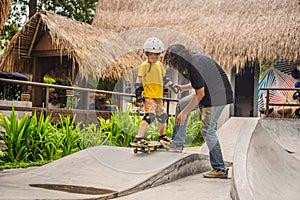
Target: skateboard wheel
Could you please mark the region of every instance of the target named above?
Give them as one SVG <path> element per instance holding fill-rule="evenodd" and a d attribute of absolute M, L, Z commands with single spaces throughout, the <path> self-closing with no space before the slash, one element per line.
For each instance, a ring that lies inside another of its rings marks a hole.
<path fill-rule="evenodd" d="M 150 154 L 151 152 L 150 148 L 149 150 L 148 148 L 147 153 Z"/>
<path fill-rule="evenodd" d="M 139 151 L 136 149 L 134 149 L 133 152 L 136 153 Z"/>

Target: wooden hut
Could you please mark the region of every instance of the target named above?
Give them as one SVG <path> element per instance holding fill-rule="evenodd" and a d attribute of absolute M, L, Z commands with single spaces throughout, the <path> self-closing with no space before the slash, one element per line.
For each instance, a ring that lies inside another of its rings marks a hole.
<path fill-rule="evenodd" d="M 250 1 L 236 0 L 229 1 L 223 0 L 193 0 L 189 1 L 175 0 L 99 0 L 93 25 L 113 31 L 118 32 L 121 37 L 130 45 L 141 45 L 143 40 L 147 37 L 152 36 L 156 36 L 162 39 L 166 46 L 175 43 L 183 43 L 193 50 L 197 51 L 201 51 L 215 59 L 231 76 L 232 82 L 235 92 L 236 102 L 232 111 L 235 116 L 255 116 L 257 112 L 257 92 L 258 88 L 257 83 L 259 78 L 260 64 L 265 60 L 283 59 L 293 62 L 299 62 L 300 54 L 300 15 L 299 13 L 300 5 L 298 0 L 254 0 Z M 236 112 L 241 108 L 244 111 L 240 113 Z"/>
<path fill-rule="evenodd" d="M 85 80 L 89 77 L 114 79 L 118 79 L 127 71 L 134 68 L 141 62 L 141 58 L 133 51 L 129 47 L 120 37 L 114 37 L 113 32 L 108 30 L 77 21 L 47 11 L 43 11 L 35 14 L 12 39 L 0 59 L 0 71 L 11 72 L 18 72 L 32 75 L 32 80 L 38 82 L 42 82 L 44 75 L 50 74 L 54 78 L 59 78 L 68 79 L 73 85 L 78 79 Z M 32 100 L 33 106 L 42 106 L 42 92 L 41 88 L 36 88 L 33 94 Z"/>

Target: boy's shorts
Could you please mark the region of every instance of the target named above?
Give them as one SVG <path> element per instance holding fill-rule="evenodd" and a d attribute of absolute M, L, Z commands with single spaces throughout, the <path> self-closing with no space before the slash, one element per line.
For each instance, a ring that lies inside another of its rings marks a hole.
<path fill-rule="evenodd" d="M 147 113 L 154 113 L 158 116 L 162 115 L 162 114 L 166 113 L 165 110 L 163 103 L 162 98 L 145 98 L 144 105 L 144 112 Z"/>

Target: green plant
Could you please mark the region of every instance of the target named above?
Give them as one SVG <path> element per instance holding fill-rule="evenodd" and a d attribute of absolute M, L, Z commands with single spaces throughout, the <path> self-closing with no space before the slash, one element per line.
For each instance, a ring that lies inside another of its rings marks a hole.
<path fill-rule="evenodd" d="M 2 164 L 0 160 L 0 170 L 7 169 L 20 168 L 24 168 L 34 166 L 41 166 L 46 164 L 52 161 L 46 160 L 41 160 L 43 161 L 38 161 L 34 162 L 30 161 L 11 162 L 3 162 Z"/>
<path fill-rule="evenodd" d="M 14 108 L 14 106 L 12 106 L 12 112 L 10 117 L 0 114 L 0 126 L 1 126 L 5 129 L 5 133 L 2 137 L 1 139 L 3 140 L 7 147 L 7 153 L 8 161 L 12 162 L 26 160 L 28 155 L 28 134 L 30 131 L 30 118 L 26 115 L 24 115 L 19 121 L 17 118 Z"/>
<path fill-rule="evenodd" d="M 45 118 L 43 112 L 40 113 L 39 119 L 37 119 L 36 112 L 32 115 L 31 122 L 31 133 L 29 136 L 29 148 L 28 146 L 29 155 L 32 161 L 42 160 L 45 159 L 52 160 L 56 154 L 58 146 L 58 136 L 55 134 L 56 132 L 55 128 L 51 125 L 51 114 L 49 115 Z"/>
<path fill-rule="evenodd" d="M 142 119 L 143 118 L 136 113 L 131 113 L 131 108 L 129 105 L 127 109 L 125 112 L 123 112 L 117 109 L 117 111 L 113 113 L 112 118 L 113 122 L 115 126 L 113 130 L 121 130 L 122 132 L 122 134 L 118 135 L 120 137 L 116 138 L 116 140 L 120 139 L 122 141 L 118 141 L 119 145 L 124 146 L 129 146 L 129 144 L 133 139 L 138 132 L 140 123 L 141 123 Z"/>
<path fill-rule="evenodd" d="M 21 96 L 22 90 L 21 84 L 13 83 L 7 83 L 1 82 L 0 84 L 0 88 L 3 88 L 0 91 L 0 99 L 13 100 L 20 100 Z"/>
<path fill-rule="evenodd" d="M 125 112 L 123 112 L 117 109 L 112 115 L 110 119 L 105 120 L 104 118 L 100 117 L 98 117 L 99 122 L 100 124 L 100 128 L 102 131 L 102 133 L 106 135 L 107 139 L 106 144 L 109 145 L 128 147 L 130 142 L 138 132 L 140 121 L 141 123 L 141 117 L 139 116 L 135 113 L 131 114 L 130 112 L 130 108 L 129 106 Z"/>
<path fill-rule="evenodd" d="M 189 146 L 200 146 L 203 144 L 204 140 L 202 136 L 201 127 L 202 126 L 201 115 L 202 114 L 201 110 L 196 110 L 190 114 L 190 116 L 188 120 L 187 129 L 186 144 Z"/>
<path fill-rule="evenodd" d="M 157 122 L 156 120 L 153 122 L 148 126 L 144 136 L 147 140 L 152 141 L 156 141 L 158 138 L 159 132 Z"/>
<path fill-rule="evenodd" d="M 87 126 L 83 125 L 83 127 L 80 132 L 80 140 L 81 138 L 79 145 L 80 149 L 84 149 L 89 147 L 98 146 L 106 144 L 108 139 L 107 134 L 104 133 L 104 132 L 99 125 L 95 124 L 90 124 Z"/>
<path fill-rule="evenodd" d="M 124 132 L 117 126 L 113 116 L 109 119 L 106 120 L 101 117 L 98 118 L 100 123 L 101 128 L 104 134 L 105 134 L 108 139 L 107 140 L 107 145 L 122 146 L 122 144 L 124 144 L 122 140 L 123 140 L 124 137 L 123 136 Z"/>
<path fill-rule="evenodd" d="M 175 116 L 173 115 L 169 117 L 169 121 L 167 125 L 166 124 L 165 133 L 168 137 L 172 137 L 174 127 L 175 121 Z"/>
<path fill-rule="evenodd" d="M 70 115 L 68 115 L 65 117 L 64 118 L 61 114 L 60 117 L 60 121 L 57 123 L 56 128 L 60 137 L 60 141 L 59 145 L 62 150 L 63 156 L 65 156 L 71 154 L 76 149 L 75 147 L 79 142 L 80 144 L 80 133 L 79 135 L 80 129 L 80 123 L 76 125 L 75 124 L 76 115 L 73 116 L 73 118 L 72 120 Z"/>

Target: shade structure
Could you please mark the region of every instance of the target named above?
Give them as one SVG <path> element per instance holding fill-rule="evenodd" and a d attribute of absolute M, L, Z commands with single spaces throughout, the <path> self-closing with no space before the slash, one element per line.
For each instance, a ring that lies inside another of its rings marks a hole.
<path fill-rule="evenodd" d="M 0 59 L 0 70 L 7 72 L 16 72 L 32 74 L 33 58 L 32 53 L 35 52 L 35 47 L 44 36 L 47 33 L 51 42 L 50 47 L 55 51 L 60 52 L 61 56 L 66 51 L 68 56 L 78 68 L 78 76 L 86 78 L 90 76 L 97 78 L 102 78 L 117 79 L 122 76 L 125 72 L 137 66 L 143 60 L 127 44 L 122 38 L 118 37 L 111 31 L 73 20 L 48 11 L 43 11 L 35 14 L 11 40 Z"/>
<path fill-rule="evenodd" d="M 115 31 L 120 33 L 127 32 L 131 30 L 148 29 L 148 34 L 153 36 L 158 35 L 167 46 L 171 43 L 182 42 L 187 42 L 175 37 L 171 33 L 176 32 L 192 40 L 194 46 L 202 47 L 201 49 L 219 62 L 224 68 L 230 68 L 236 65 L 238 70 L 248 60 L 257 60 L 260 62 L 266 59 L 272 59 L 283 58 L 289 60 L 295 60 L 299 59 L 300 33 L 300 5 L 298 0 L 252 0 L 248 1 L 240 0 L 192 0 L 188 1 L 174 0 L 99 0 L 97 9 L 93 25 Z M 166 30 L 159 33 L 150 31 L 158 29 Z"/>

